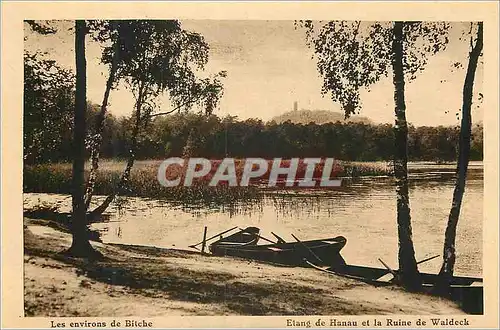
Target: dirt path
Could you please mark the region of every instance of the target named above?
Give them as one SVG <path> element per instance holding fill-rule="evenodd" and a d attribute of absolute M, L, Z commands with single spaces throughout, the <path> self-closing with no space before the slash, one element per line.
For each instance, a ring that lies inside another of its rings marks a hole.
<path fill-rule="evenodd" d="M 274 266 L 240 259 L 205 256 L 193 252 L 150 247 L 92 243 L 105 255 L 105 261 L 91 262 L 67 257 L 60 253 L 70 246 L 71 236 L 48 226 L 36 225 L 25 219 L 25 311 L 27 316 L 112 316 L 223 315 L 356 315 L 379 314 L 464 314 L 454 303 L 438 298 L 420 294 L 411 294 L 394 287 L 378 288 L 357 281 L 329 275 L 312 269 Z"/>

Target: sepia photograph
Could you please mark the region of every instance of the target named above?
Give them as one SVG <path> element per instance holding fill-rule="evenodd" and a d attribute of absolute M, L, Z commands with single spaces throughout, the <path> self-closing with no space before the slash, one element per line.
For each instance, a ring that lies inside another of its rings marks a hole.
<path fill-rule="evenodd" d="M 43 319 L 41 327 L 144 328 L 160 326 L 155 318 L 203 316 L 246 317 L 278 316 L 281 321 L 273 324 L 283 328 L 440 327 L 468 327 L 491 306 L 498 306 L 498 272 L 487 278 L 485 264 L 498 265 L 498 253 L 487 257 L 498 244 L 498 227 L 487 227 L 484 214 L 498 209 L 489 205 L 486 183 L 488 165 L 497 174 L 498 151 L 486 148 L 492 118 L 498 119 L 498 104 L 485 100 L 498 98 L 487 72 L 498 67 L 498 48 L 487 47 L 489 25 L 479 19 L 371 19 L 304 16 L 282 19 L 188 17 L 184 14 L 163 19 L 151 16 L 99 18 L 95 15 L 61 19 L 39 14 L 19 21 L 19 46 L 22 38 L 22 109 L 16 114 L 21 125 L 18 157 L 23 211 L 10 221 L 18 221 L 21 256 L 11 256 L 20 267 L 22 319 Z M 251 323 L 235 320 L 230 327 L 250 327 Z M 484 300 L 488 291 L 483 282 L 497 289 Z M 487 67 L 492 55 L 496 66 Z"/>

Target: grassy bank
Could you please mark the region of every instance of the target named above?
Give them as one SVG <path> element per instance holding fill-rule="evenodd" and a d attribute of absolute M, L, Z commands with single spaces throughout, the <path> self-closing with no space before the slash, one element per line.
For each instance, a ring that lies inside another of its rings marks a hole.
<path fill-rule="evenodd" d="M 259 192 L 258 183 L 264 182 L 268 179 L 271 166 L 268 166 L 268 172 L 262 176 L 261 181 L 250 181 L 249 187 L 231 187 L 227 185 L 219 185 L 215 187 L 208 186 L 208 182 L 212 179 L 221 161 L 216 160 L 212 161 L 212 169 L 208 175 L 200 179 L 194 181 L 194 185 L 190 187 L 185 187 L 181 185 L 174 187 L 162 187 L 157 179 L 158 171 L 161 161 L 149 160 L 147 161 L 137 161 L 132 170 L 130 179 L 122 195 L 131 196 L 173 199 L 187 201 L 202 201 L 220 203 L 224 203 L 247 198 L 256 198 Z M 67 163 L 24 166 L 24 192 L 40 192 L 69 194 L 71 190 L 71 164 Z M 340 177 L 353 178 L 365 176 L 376 176 L 389 175 L 393 172 L 389 165 L 384 162 L 368 163 L 353 163 L 341 162 L 333 167 L 332 177 Z M 109 160 L 101 161 L 95 187 L 95 195 L 106 195 L 111 193 L 119 180 L 125 166 L 125 162 Z M 184 171 L 178 166 L 170 166 L 165 176 L 170 179 L 181 177 L 182 183 Z M 244 160 L 237 160 L 235 165 L 237 178 L 240 179 L 244 169 Z M 306 171 L 306 165 L 300 162 L 297 172 L 297 179 L 303 178 Z M 321 178 L 324 164 L 319 164 L 313 174 L 313 178 Z M 289 162 L 285 161 L 281 163 L 283 167 L 289 166 Z M 87 176 L 89 167 L 87 163 Z"/>
<path fill-rule="evenodd" d="M 143 317 L 177 315 L 359 315 L 382 314 L 439 314 L 458 315 L 464 313 L 449 301 L 427 295 L 408 293 L 396 287 L 377 288 L 354 280 L 333 276 L 311 269 L 275 266 L 236 258 L 209 256 L 187 251 L 140 246 L 91 243 L 106 256 L 104 260 L 91 262 L 68 257 L 61 253 L 71 245 L 71 235 L 29 219 L 25 219 L 24 249 L 25 316 L 124 316 L 139 315 Z"/>

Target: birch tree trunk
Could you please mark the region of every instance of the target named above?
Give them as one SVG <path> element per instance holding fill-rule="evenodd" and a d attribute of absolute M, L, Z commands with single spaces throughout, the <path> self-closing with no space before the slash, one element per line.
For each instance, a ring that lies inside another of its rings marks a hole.
<path fill-rule="evenodd" d="M 469 55 L 469 59 L 467 71 L 463 88 L 463 96 L 462 115 L 460 132 L 458 157 L 456 173 L 456 181 L 453 196 L 452 204 L 445 233 L 445 239 L 443 253 L 443 261 L 440 273 L 440 280 L 438 283 L 438 290 L 446 292 L 453 275 L 456 256 L 455 244 L 456 238 L 456 231 L 465 187 L 467 171 L 469 160 L 471 137 L 471 111 L 473 92 L 473 86 L 479 57 L 482 51 L 483 45 L 483 24 L 479 23 L 476 43 Z"/>
<path fill-rule="evenodd" d="M 131 143 L 129 151 L 129 155 L 125 169 L 115 190 L 109 195 L 105 199 L 102 204 L 92 211 L 89 215 L 92 218 L 98 217 L 104 213 L 105 211 L 113 201 L 117 195 L 121 193 L 124 186 L 130 177 L 131 170 L 133 166 L 135 159 L 137 147 L 137 139 L 140 128 L 141 122 L 141 112 L 143 101 L 142 89 L 140 89 L 138 99 L 136 103 L 135 120 L 133 132 L 132 131 Z"/>
<path fill-rule="evenodd" d="M 87 185 L 85 197 L 85 210 L 87 211 L 90 205 L 92 199 L 99 163 L 99 158 L 103 132 L 104 128 L 104 122 L 107 110 L 109 97 L 115 78 L 117 67 L 117 60 L 118 52 L 115 46 L 109 75 L 104 95 L 99 114 L 96 118 L 96 133 L 92 140 L 91 157 L 91 169 Z"/>
<path fill-rule="evenodd" d="M 404 89 L 405 85 L 403 66 L 403 43 L 404 37 L 403 33 L 404 22 L 395 22 L 392 47 L 393 55 L 392 62 L 394 91 L 395 113 L 396 118 L 395 123 L 395 143 L 394 170 L 396 183 L 397 203 L 397 220 L 399 249 L 398 256 L 400 276 L 400 280 L 407 289 L 414 290 L 418 290 L 421 285 L 420 277 L 417 266 L 412 238 L 412 233 L 408 187 L 407 163 L 408 157 L 408 128 L 406 118 L 405 93 Z"/>

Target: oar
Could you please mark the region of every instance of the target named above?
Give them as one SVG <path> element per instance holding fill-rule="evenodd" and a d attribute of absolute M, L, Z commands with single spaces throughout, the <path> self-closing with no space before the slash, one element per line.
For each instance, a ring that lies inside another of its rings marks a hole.
<path fill-rule="evenodd" d="M 384 266 L 394 277 L 395 278 L 397 278 L 397 276 L 396 272 L 389 267 L 382 259 L 378 258 L 378 259 Z"/>
<path fill-rule="evenodd" d="M 417 261 L 417 265 L 431 260 L 436 258 L 440 256 L 441 255 L 437 255 L 430 257 L 422 260 L 418 262 Z"/>
<path fill-rule="evenodd" d="M 282 238 L 273 232 L 270 233 L 278 240 L 278 243 L 286 243 L 286 241 Z"/>
<path fill-rule="evenodd" d="M 255 234 L 256 236 L 264 240 L 273 244 L 274 244 L 276 243 L 266 238 L 259 235 L 260 234 Z M 242 230 L 242 231 L 244 230 L 238 227 L 238 229 Z"/>
<path fill-rule="evenodd" d="M 391 274 L 396 278 L 397 274 L 397 273 L 388 266 L 382 259 L 378 258 L 378 259 Z M 422 260 L 418 262 L 417 261 L 417 265 L 431 260 L 436 258 L 440 256 L 439 255 L 435 255 L 435 256 L 430 257 Z"/>
<path fill-rule="evenodd" d="M 236 226 L 232 228 L 217 234 L 205 240 L 205 243 L 206 242 L 226 233 L 231 231 L 239 227 L 237 226 Z M 188 247 L 195 248 L 199 245 L 203 243 L 204 241 L 202 241 L 196 244 L 191 245 Z"/>
<path fill-rule="evenodd" d="M 293 234 L 290 235 L 305 248 L 310 254 L 314 256 L 314 258 L 322 264 L 324 264 L 324 263 L 312 250 L 301 241 Z"/>

